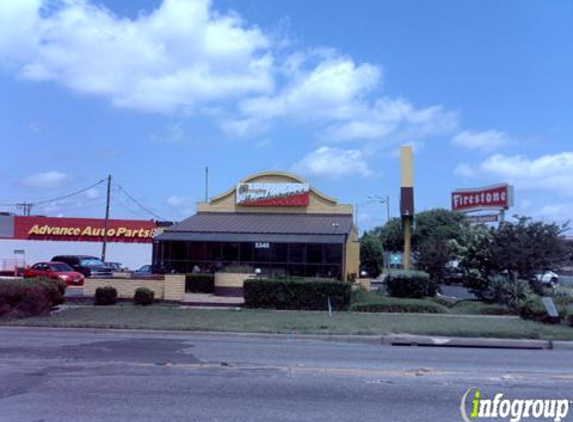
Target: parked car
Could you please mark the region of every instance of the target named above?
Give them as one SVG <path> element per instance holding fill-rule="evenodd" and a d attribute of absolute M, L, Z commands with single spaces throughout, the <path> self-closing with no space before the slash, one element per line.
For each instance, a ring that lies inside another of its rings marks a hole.
<path fill-rule="evenodd" d="M 61 256 L 54 256 L 51 261 L 56 262 L 62 262 L 67 264 L 76 271 L 81 273 L 86 277 L 111 277 L 114 270 L 113 268 L 107 265 L 97 257 L 85 255 L 63 255 Z"/>
<path fill-rule="evenodd" d="M 75 271 L 68 264 L 61 262 L 39 262 L 28 268 L 24 272 L 23 277 L 28 278 L 43 277 L 60 280 L 66 283 L 66 285 L 83 285 L 85 277 L 82 273 Z"/>
<path fill-rule="evenodd" d="M 105 266 L 106 265 L 113 268 L 113 271 L 117 271 L 119 272 L 124 270 L 121 263 L 117 262 L 105 262 Z"/>
<path fill-rule="evenodd" d="M 551 271 L 545 271 L 545 272 L 537 274 L 536 275 L 536 280 L 542 283 L 542 284 L 551 285 L 555 285 L 559 283 L 559 275 Z"/>
<path fill-rule="evenodd" d="M 150 276 L 158 274 L 166 274 L 172 272 L 164 265 L 151 264 L 149 265 L 144 265 L 139 268 L 133 272 L 133 276 L 138 277 L 143 277 Z"/>

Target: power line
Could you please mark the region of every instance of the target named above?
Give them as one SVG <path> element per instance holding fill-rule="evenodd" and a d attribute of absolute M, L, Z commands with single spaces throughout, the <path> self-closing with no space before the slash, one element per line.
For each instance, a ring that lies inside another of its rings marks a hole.
<path fill-rule="evenodd" d="M 123 188 L 120 184 L 114 183 L 114 185 L 120 189 L 128 198 L 142 209 L 148 213 L 156 218 L 156 219 L 165 221 L 165 219 L 159 216 L 149 209 L 143 205 L 138 201 Z"/>
<path fill-rule="evenodd" d="M 105 178 L 87 187 L 59 197 L 47 200 L 39 201 L 33 203 L 33 205 L 42 205 L 47 203 L 59 201 L 85 192 L 105 182 Z"/>

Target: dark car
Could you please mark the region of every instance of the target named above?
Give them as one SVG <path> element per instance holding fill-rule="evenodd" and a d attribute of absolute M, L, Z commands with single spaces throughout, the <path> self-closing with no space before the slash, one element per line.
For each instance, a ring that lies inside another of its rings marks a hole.
<path fill-rule="evenodd" d="M 68 264 L 73 270 L 83 274 L 86 277 L 112 277 L 114 269 L 106 264 L 97 257 L 86 255 L 63 255 L 61 256 L 54 256 L 51 261 L 56 262 L 62 262 Z"/>
<path fill-rule="evenodd" d="M 73 270 L 70 266 L 62 262 L 39 262 L 24 271 L 23 277 L 26 278 L 45 277 L 60 280 L 66 283 L 66 285 L 83 285 L 84 281 L 84 276 L 83 274 Z"/>
<path fill-rule="evenodd" d="M 137 277 L 143 277 L 155 275 L 160 275 L 169 273 L 174 271 L 169 270 L 166 266 L 157 264 L 151 265 L 144 265 L 139 268 L 133 272 L 133 275 Z"/>

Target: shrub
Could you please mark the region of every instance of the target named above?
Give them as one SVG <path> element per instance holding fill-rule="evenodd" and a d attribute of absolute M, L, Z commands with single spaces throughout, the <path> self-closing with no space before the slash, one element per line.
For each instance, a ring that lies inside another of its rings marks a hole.
<path fill-rule="evenodd" d="M 520 315 L 522 318 L 547 323 L 558 323 L 561 319 L 566 317 L 566 309 L 563 307 L 556 304 L 556 307 L 559 314 L 559 318 L 556 318 L 549 316 L 543 303 L 540 296 L 533 296 L 523 303 L 520 308 Z"/>
<path fill-rule="evenodd" d="M 95 293 L 95 305 L 114 305 L 117 301 L 117 291 L 114 287 L 108 286 L 98 287 Z"/>
<path fill-rule="evenodd" d="M 22 280 L 6 281 L 0 282 L 0 317 L 7 318 L 20 318 L 47 314 L 53 307 L 63 303 L 64 299 L 65 285 L 63 286 L 57 281 L 49 279 L 30 279 L 28 280 Z"/>
<path fill-rule="evenodd" d="M 327 310 L 329 299 L 333 310 L 343 310 L 349 305 L 351 294 L 351 284 L 340 281 L 315 279 L 302 280 L 278 279 L 247 279 L 244 284 L 244 295 L 246 307 L 253 308 L 285 309 L 294 310 Z"/>
<path fill-rule="evenodd" d="M 359 312 L 381 312 L 404 313 L 447 313 L 448 309 L 444 306 L 430 300 L 403 298 L 386 297 L 380 296 L 380 298 L 375 301 L 370 301 L 363 303 L 355 303 L 350 307 L 350 311 Z"/>
<path fill-rule="evenodd" d="M 437 283 L 432 281 L 428 273 L 420 271 L 392 271 L 388 274 L 386 283 L 388 292 L 390 296 L 405 298 L 415 298 L 432 297 L 436 294 L 438 287 Z"/>
<path fill-rule="evenodd" d="M 193 274 L 186 274 L 185 289 L 186 292 L 201 293 L 214 293 L 214 274 L 191 273 Z"/>
<path fill-rule="evenodd" d="M 134 304 L 136 305 L 140 305 L 145 306 L 153 304 L 154 300 L 154 291 L 148 288 L 141 287 L 136 289 L 134 296 Z"/>

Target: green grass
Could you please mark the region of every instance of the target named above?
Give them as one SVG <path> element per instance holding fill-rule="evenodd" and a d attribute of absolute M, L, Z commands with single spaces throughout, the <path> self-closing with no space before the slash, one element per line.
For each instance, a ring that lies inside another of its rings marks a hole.
<path fill-rule="evenodd" d="M 275 333 L 374 335 L 400 333 L 470 337 L 511 338 L 573 340 L 573 329 L 563 325 L 554 326 L 513 318 L 498 318 L 475 316 L 400 314 L 337 312 L 330 319 L 327 312 L 256 310 L 214 310 L 186 309 L 158 304 L 147 307 L 137 307 L 129 303 L 104 307 L 88 306 L 72 308 L 51 316 L 30 318 L 12 321 L 0 321 L 0 325 L 11 326 L 138 329 Z"/>

